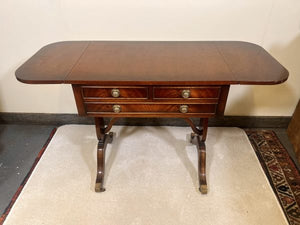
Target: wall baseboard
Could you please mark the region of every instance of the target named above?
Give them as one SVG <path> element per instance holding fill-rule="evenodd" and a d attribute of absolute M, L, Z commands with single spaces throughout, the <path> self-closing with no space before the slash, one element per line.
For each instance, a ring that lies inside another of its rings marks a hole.
<path fill-rule="evenodd" d="M 0 113 L 0 124 L 30 124 L 51 125 L 78 124 L 94 124 L 93 118 L 87 117 L 81 117 L 76 114 L 61 114 L 27 113 Z M 209 126 L 213 126 L 251 128 L 287 128 L 290 121 L 292 117 L 286 116 L 226 116 L 219 118 L 213 118 L 209 119 Z M 117 121 L 116 125 L 149 126 L 188 126 L 184 120 L 177 118 L 122 118 Z M 197 123 L 199 119 L 193 118 L 192 120 Z"/>

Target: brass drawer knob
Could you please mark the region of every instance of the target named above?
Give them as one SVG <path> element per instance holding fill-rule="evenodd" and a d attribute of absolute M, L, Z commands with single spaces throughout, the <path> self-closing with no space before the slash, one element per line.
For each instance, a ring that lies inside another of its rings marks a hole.
<path fill-rule="evenodd" d="M 180 112 L 183 113 L 187 113 L 188 111 L 188 106 L 186 105 L 181 105 L 180 108 Z"/>
<path fill-rule="evenodd" d="M 111 92 L 112 97 L 116 98 L 120 96 L 120 92 L 119 89 L 112 89 Z"/>
<path fill-rule="evenodd" d="M 183 90 L 181 94 L 183 98 L 189 98 L 190 96 L 190 90 Z"/>
<path fill-rule="evenodd" d="M 121 109 L 121 106 L 119 105 L 113 105 L 113 112 L 116 113 L 120 113 Z"/>

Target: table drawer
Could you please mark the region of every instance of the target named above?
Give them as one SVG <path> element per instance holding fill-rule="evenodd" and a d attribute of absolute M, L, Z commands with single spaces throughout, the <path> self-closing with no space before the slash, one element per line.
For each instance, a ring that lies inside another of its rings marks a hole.
<path fill-rule="evenodd" d="M 91 113 L 113 113 L 113 115 L 127 113 L 179 113 L 183 114 L 198 113 L 203 113 L 214 114 L 216 111 L 216 104 L 142 104 L 144 103 L 138 104 L 133 104 L 111 103 L 98 103 L 88 102 L 90 103 L 85 103 L 85 107 L 88 114 Z"/>
<path fill-rule="evenodd" d="M 146 87 L 110 87 L 104 86 L 106 87 L 94 86 L 82 86 L 82 95 L 84 99 L 84 100 L 111 99 L 147 99 L 148 97 L 148 88 Z"/>
<path fill-rule="evenodd" d="M 210 98 L 217 99 L 219 96 L 221 87 L 217 86 L 209 87 L 210 86 L 206 87 L 154 87 L 153 92 L 154 99 L 177 99 L 175 98 L 184 99 L 182 98 L 191 99 L 198 99 L 207 98 L 212 99 Z"/>

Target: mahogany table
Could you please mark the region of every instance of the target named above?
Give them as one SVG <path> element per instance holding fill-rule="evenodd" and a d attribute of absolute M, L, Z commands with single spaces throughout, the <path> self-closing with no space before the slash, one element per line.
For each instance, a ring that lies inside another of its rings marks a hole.
<path fill-rule="evenodd" d="M 179 42 L 143 41 L 68 41 L 50 44 L 42 48 L 16 71 L 16 76 L 19 81 L 31 84 L 57 84 L 64 83 L 72 85 L 79 115 L 94 117 L 98 141 L 97 156 L 97 174 L 95 191 L 104 191 L 105 151 L 107 143 L 112 143 L 112 134 L 110 130 L 115 121 L 121 117 L 174 117 L 183 119 L 192 127 L 191 142 L 197 145 L 198 155 L 198 173 L 201 193 L 207 193 L 206 172 L 206 150 L 205 143 L 208 125 L 208 117 L 223 116 L 230 85 L 241 84 L 263 85 L 283 83 L 288 77 L 288 71 L 260 46 L 251 43 L 232 41 Z M 200 117 L 200 125 L 194 125 L 190 117 Z M 102 117 L 111 117 L 110 121 L 106 126 Z"/>

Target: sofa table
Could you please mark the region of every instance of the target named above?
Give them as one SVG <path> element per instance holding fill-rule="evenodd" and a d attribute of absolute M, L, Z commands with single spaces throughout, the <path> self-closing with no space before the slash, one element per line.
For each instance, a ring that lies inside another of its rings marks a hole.
<path fill-rule="evenodd" d="M 230 85 L 242 84 L 253 85 L 267 85 L 283 83 L 288 77 L 288 71 L 260 46 L 246 42 L 230 41 L 201 41 L 197 42 L 163 41 L 69 41 L 50 44 L 42 48 L 16 71 L 16 76 L 19 81 L 31 84 L 59 84 L 64 83 L 72 85 L 79 116 L 85 116 L 94 117 L 98 141 L 97 156 L 97 174 L 95 190 L 99 192 L 104 191 L 105 151 L 107 144 L 112 142 L 111 126 L 121 117 L 168 117 L 184 119 L 192 128 L 191 141 L 196 145 L 198 152 L 198 174 L 201 193 L 207 193 L 206 172 L 206 149 L 205 145 L 209 117 L 223 116 Z M 192 123 L 191 117 L 200 118 L 200 124 L 196 125 Z M 111 117 L 110 121 L 106 126 L 103 117 Z"/>

